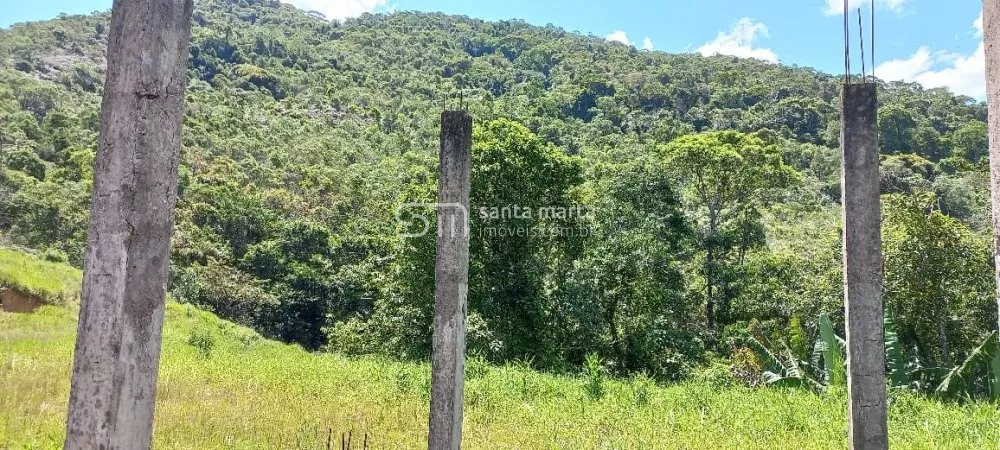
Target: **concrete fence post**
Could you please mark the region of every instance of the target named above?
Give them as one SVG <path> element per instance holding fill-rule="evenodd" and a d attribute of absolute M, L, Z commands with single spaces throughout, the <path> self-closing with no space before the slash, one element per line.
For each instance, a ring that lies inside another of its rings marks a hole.
<path fill-rule="evenodd" d="M 469 206 L 472 134 L 472 117 L 464 111 L 447 111 L 442 114 L 437 215 L 438 232 L 436 246 L 435 293 L 430 420 L 428 446 L 430 450 L 460 449 L 462 436 L 466 325 L 469 257 Z"/>
<path fill-rule="evenodd" d="M 854 450 L 886 449 L 888 445 L 885 369 L 884 365 L 883 304 L 882 295 L 883 267 L 881 235 L 880 180 L 877 124 L 877 97 L 875 83 L 845 84 L 842 96 L 842 172 L 844 265 L 849 409 L 849 434 L 850 448 Z"/>
<path fill-rule="evenodd" d="M 95 163 L 92 202 L 85 257 L 82 295 L 67 421 L 66 449 L 149 449 L 151 442 L 166 287 L 177 190 L 181 126 L 184 108 L 193 0 L 114 0 L 108 41 L 107 74 L 101 109 L 101 126 Z"/>
<path fill-rule="evenodd" d="M 988 108 L 990 160 L 991 176 L 991 193 L 995 257 L 995 275 L 997 292 L 996 299 L 998 318 L 998 330 L 1000 330 L 1000 0 L 983 0 L 983 25 L 986 65 L 987 102 Z"/>

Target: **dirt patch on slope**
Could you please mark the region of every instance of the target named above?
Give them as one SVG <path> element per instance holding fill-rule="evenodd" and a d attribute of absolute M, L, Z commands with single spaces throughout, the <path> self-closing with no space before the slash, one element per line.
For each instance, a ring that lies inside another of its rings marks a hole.
<path fill-rule="evenodd" d="M 42 299 L 8 288 L 0 288 L 0 310 L 12 313 L 33 313 L 43 305 Z"/>

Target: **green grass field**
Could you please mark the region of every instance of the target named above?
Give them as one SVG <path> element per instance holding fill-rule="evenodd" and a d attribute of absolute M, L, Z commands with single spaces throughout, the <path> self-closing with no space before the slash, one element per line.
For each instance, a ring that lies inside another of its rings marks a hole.
<path fill-rule="evenodd" d="M 179 449 L 325 448 L 330 435 L 336 449 L 349 431 L 353 448 L 362 448 L 367 433 L 368 448 L 426 448 L 429 372 L 426 364 L 402 363 L 376 358 L 351 359 L 327 354 L 310 354 L 296 347 L 266 340 L 251 331 L 189 306 L 172 303 L 168 306 L 156 414 L 154 448 Z M 693 382 L 657 387 L 641 381 L 606 381 L 602 399 L 589 397 L 582 378 L 549 375 L 514 366 L 496 367 L 472 360 L 467 371 L 464 443 L 466 448 L 609 448 L 818 448 L 841 449 L 846 446 L 845 400 L 842 395 L 818 396 L 804 391 L 749 388 Z M 47 305 L 31 316 L 0 313 L 0 449 L 45 449 L 61 447 L 76 325 L 73 310 Z M 890 411 L 891 440 L 893 447 L 931 449 L 947 448 L 1000 449 L 1000 414 L 996 405 L 982 404 L 965 405 L 947 404 L 902 393 L 893 393 Z"/>

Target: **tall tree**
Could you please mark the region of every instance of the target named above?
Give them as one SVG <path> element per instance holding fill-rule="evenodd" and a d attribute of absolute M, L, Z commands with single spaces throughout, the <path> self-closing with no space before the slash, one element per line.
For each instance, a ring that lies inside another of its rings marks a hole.
<path fill-rule="evenodd" d="M 777 147 L 756 136 L 732 131 L 682 136 L 665 147 L 667 164 L 686 186 L 689 201 L 701 214 L 701 238 L 704 255 L 704 269 L 707 323 L 709 328 L 713 328 L 717 319 L 716 305 L 720 297 L 718 290 L 721 272 L 725 267 L 725 261 L 732 253 L 737 261 L 741 261 L 759 236 L 759 208 L 768 202 L 774 190 L 786 186 L 798 177 L 793 169 L 785 163 Z"/>
<path fill-rule="evenodd" d="M 468 349 L 499 360 L 529 358 L 540 364 L 551 362 L 554 349 L 552 324 L 555 311 L 554 300 L 546 290 L 546 277 L 555 276 L 552 267 L 573 257 L 561 254 L 578 252 L 583 240 L 576 232 L 578 218 L 567 211 L 577 204 L 571 190 L 582 182 L 579 159 L 564 155 L 519 123 L 500 119 L 478 124 L 474 130 L 470 209 L 469 328 Z M 387 352 L 416 356 L 428 353 L 434 274 L 434 233 L 401 240 L 394 262 L 391 290 L 385 300 L 378 302 L 367 326 L 356 322 L 352 326 L 368 329 Z M 405 203 L 433 202 L 433 180 L 427 179 L 407 189 Z M 405 232 L 419 232 L 422 224 L 410 210 L 401 210 L 401 218 L 410 226 Z M 331 335 L 332 347 L 351 351 L 338 336 Z M 429 230 L 436 230 L 436 219 L 431 214 L 426 221 Z M 398 326 L 402 322 L 417 324 L 411 327 Z"/>
<path fill-rule="evenodd" d="M 553 334 L 545 325 L 554 321 L 554 298 L 546 293 L 547 278 L 553 274 L 553 268 L 579 251 L 583 240 L 573 229 L 578 226 L 579 213 L 570 211 L 577 203 L 572 189 L 582 182 L 582 170 L 579 159 L 565 155 L 519 123 L 501 119 L 488 122 L 475 130 L 472 183 L 472 237 L 470 245 L 473 262 L 470 272 L 470 310 L 482 314 L 490 331 L 504 344 L 497 347 L 505 358 L 531 358 L 540 363 L 551 356 L 548 349 L 552 347 Z M 511 210 L 516 205 L 520 211 Z"/>
<path fill-rule="evenodd" d="M 564 303 L 558 306 L 568 312 L 559 326 L 573 330 L 573 348 L 568 359 L 582 361 L 585 355 L 581 348 L 598 351 L 613 368 L 621 373 L 644 371 L 662 380 L 683 376 L 680 366 L 699 356 L 697 342 L 685 327 L 698 316 L 697 305 L 684 295 L 685 284 L 682 269 L 691 248 L 692 232 L 686 221 L 673 181 L 661 162 L 643 159 L 607 169 L 615 172 L 608 181 L 596 187 L 593 220 L 586 225 L 593 230 L 584 255 L 573 266 L 564 284 Z"/>
<path fill-rule="evenodd" d="M 992 315 L 982 307 L 990 289 L 988 248 L 963 223 L 938 211 L 936 197 L 929 192 L 913 196 L 891 195 L 885 198 L 886 213 L 883 225 L 885 260 L 885 290 L 887 304 L 891 306 L 906 350 L 915 349 L 924 360 L 934 362 L 940 367 L 950 367 L 966 356 L 968 351 L 981 343 L 983 330 L 989 330 Z"/>
<path fill-rule="evenodd" d="M 989 133 L 992 203 L 995 253 L 995 264 L 997 289 L 998 328 L 1000 328 L 1000 52 L 1000 6 L 1000 0 L 983 0 L 983 21 L 984 41 L 986 48 L 987 71 L 986 78 L 987 84 Z"/>
<path fill-rule="evenodd" d="M 92 206 L 84 265 L 83 290 L 68 415 L 65 449 L 121 448 L 150 448 L 169 255 L 177 192 L 181 121 L 183 113 L 188 51 L 193 0 L 116 0 L 113 5 L 107 57 L 108 65 L 101 115 L 101 127 L 94 173 Z"/>

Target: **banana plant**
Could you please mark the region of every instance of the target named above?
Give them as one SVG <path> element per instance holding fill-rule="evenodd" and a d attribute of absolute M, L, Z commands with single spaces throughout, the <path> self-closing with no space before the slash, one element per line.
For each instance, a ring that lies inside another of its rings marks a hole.
<path fill-rule="evenodd" d="M 766 338 L 749 338 L 748 346 L 757 353 L 764 366 L 764 382 L 770 386 L 793 387 L 805 388 L 818 392 L 825 391 L 829 385 L 840 385 L 845 382 L 844 361 L 845 344 L 843 340 L 836 336 L 828 317 L 822 316 L 820 322 L 821 336 L 814 346 L 813 356 L 811 362 L 800 359 L 782 342 L 780 350 L 775 351 Z"/>
<path fill-rule="evenodd" d="M 937 395 L 953 398 L 971 398 L 982 393 L 994 400 L 1000 400 L 1000 343 L 996 332 L 991 333 L 980 346 L 973 351 L 962 364 L 950 369 L 929 365 L 918 356 L 914 356 L 909 366 L 913 370 L 908 370 L 907 362 L 903 355 L 902 346 L 890 310 L 885 311 L 885 330 L 886 360 L 890 386 L 895 387 L 908 387 L 922 391 L 933 390 Z"/>
<path fill-rule="evenodd" d="M 941 395 L 950 397 L 971 398 L 980 394 L 985 394 L 993 400 L 1000 400 L 1000 336 L 994 330 L 980 346 L 973 350 L 962 364 L 952 369 L 937 388 L 935 392 Z"/>
<path fill-rule="evenodd" d="M 905 387 L 909 385 L 910 379 L 907 369 L 906 361 L 903 354 L 902 343 L 897 332 L 894 320 L 889 308 L 887 307 L 884 312 L 884 324 L 885 356 L 889 377 L 890 386 L 895 387 Z"/>
<path fill-rule="evenodd" d="M 819 320 L 820 338 L 814 346 L 814 365 L 819 367 L 817 362 L 815 361 L 818 356 L 822 356 L 823 368 L 826 384 L 830 386 L 846 386 L 846 342 L 836 334 L 831 321 L 827 315 L 822 315 Z"/>
<path fill-rule="evenodd" d="M 783 351 L 772 351 L 771 346 L 754 338 L 750 340 L 750 347 L 757 352 L 765 367 L 764 379 L 766 384 L 776 386 L 799 386 L 809 388 L 815 391 L 824 391 L 831 387 L 846 387 L 846 341 L 837 334 L 829 316 L 823 314 L 819 319 L 819 337 L 813 347 L 811 362 L 801 361 L 782 343 Z M 894 385 L 905 386 L 908 382 L 905 360 L 902 353 L 900 341 L 890 314 L 886 313 L 886 353 L 889 369 Z"/>
<path fill-rule="evenodd" d="M 908 365 L 902 350 L 902 344 L 891 314 L 887 309 L 885 316 L 885 353 L 889 386 L 895 387 L 911 387 L 918 390 L 927 389 L 925 382 L 930 381 L 938 385 L 935 391 L 938 395 L 954 398 L 971 398 L 984 395 L 994 400 L 1000 400 L 1000 335 L 996 332 L 991 333 L 981 345 L 971 352 L 962 364 L 949 370 L 929 366 L 917 357 Z M 846 341 L 837 335 L 828 316 L 824 315 L 819 318 L 819 337 L 814 346 L 812 357 L 810 362 L 800 360 L 783 342 L 779 351 L 765 338 L 749 338 L 748 346 L 757 353 L 764 366 L 764 380 L 767 385 L 807 388 L 817 392 L 826 391 L 829 387 L 846 385 Z"/>

